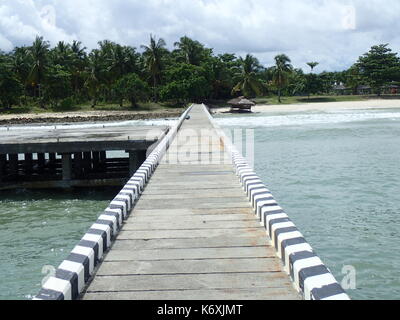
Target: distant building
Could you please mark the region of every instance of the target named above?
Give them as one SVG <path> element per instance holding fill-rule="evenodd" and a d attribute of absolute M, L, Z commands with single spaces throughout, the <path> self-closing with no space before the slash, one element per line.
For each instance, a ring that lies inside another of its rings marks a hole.
<path fill-rule="evenodd" d="M 340 84 L 335 84 L 332 88 L 336 95 L 348 95 L 352 93 L 352 89 L 344 86 L 343 83 L 338 83 Z"/>
<path fill-rule="evenodd" d="M 368 95 L 373 93 L 372 90 L 372 88 L 368 85 L 359 85 L 357 88 L 357 94 L 360 95 Z"/>

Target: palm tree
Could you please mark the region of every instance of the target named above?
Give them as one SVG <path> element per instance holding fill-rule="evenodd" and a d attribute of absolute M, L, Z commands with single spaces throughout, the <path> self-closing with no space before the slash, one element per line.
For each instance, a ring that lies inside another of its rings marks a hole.
<path fill-rule="evenodd" d="M 156 41 L 156 38 L 150 35 L 150 42 L 149 46 L 142 45 L 141 47 L 144 51 L 143 55 L 145 60 L 145 64 L 148 72 L 153 82 L 153 86 L 154 100 L 157 101 L 156 86 L 160 82 L 162 69 L 162 57 L 166 51 L 165 47 L 166 45 L 165 41 L 161 38 Z"/>
<path fill-rule="evenodd" d="M 87 55 L 85 51 L 87 47 L 82 47 L 82 42 L 74 40 L 70 48 L 71 50 L 71 70 L 73 90 L 77 95 L 82 87 L 83 81 L 84 70 L 87 65 Z"/>
<path fill-rule="evenodd" d="M 240 72 L 236 73 L 235 77 L 239 81 L 233 89 L 231 94 L 234 95 L 239 92 L 240 92 L 247 97 L 252 97 L 256 95 L 260 95 L 263 90 L 263 85 L 259 78 L 257 77 L 257 73 L 260 69 L 260 65 L 257 58 L 247 53 L 245 59 L 239 57 L 240 67 Z"/>
<path fill-rule="evenodd" d="M 280 104 L 281 102 L 281 92 L 285 85 L 287 84 L 288 80 L 288 76 L 290 72 L 291 72 L 293 68 L 291 64 L 290 65 L 291 61 L 285 54 L 281 54 L 276 56 L 275 59 L 276 64 L 273 68 L 273 81 L 277 87 L 278 89 L 278 100 Z"/>
<path fill-rule="evenodd" d="M 312 73 L 315 67 L 319 65 L 319 63 L 317 62 L 308 62 L 307 64 L 311 69 L 311 73 Z"/>
<path fill-rule="evenodd" d="M 311 73 L 308 75 L 306 75 L 307 82 L 306 86 L 308 91 L 308 100 L 310 100 L 311 91 L 314 83 L 315 83 L 315 76 L 313 73 L 314 68 L 320 64 L 317 62 L 308 62 L 307 64 L 311 69 Z"/>
<path fill-rule="evenodd" d="M 31 62 L 30 50 L 26 47 L 16 47 L 13 52 L 12 59 L 13 70 L 16 74 L 21 83 L 25 86 L 27 85 L 32 63 Z"/>
<path fill-rule="evenodd" d="M 85 84 L 89 91 L 89 93 L 92 97 L 92 109 L 96 106 L 98 98 L 98 94 L 101 83 L 102 76 L 103 70 L 103 63 L 101 55 L 99 50 L 95 49 L 90 53 L 89 58 L 89 64 L 88 75 Z"/>
<path fill-rule="evenodd" d="M 173 45 L 179 49 L 177 50 L 183 57 L 184 62 L 188 64 L 199 65 L 201 62 L 204 51 L 204 47 L 200 42 L 193 40 L 186 36 L 182 37 L 181 37 L 179 42 L 175 42 Z"/>
<path fill-rule="evenodd" d="M 30 55 L 32 59 L 32 64 L 29 76 L 29 80 L 30 80 L 35 89 L 38 88 L 38 93 L 39 99 L 41 96 L 41 92 L 40 88 L 44 79 L 47 65 L 47 58 L 50 46 L 49 42 L 43 40 L 43 37 L 37 36 L 33 44 L 30 48 Z"/>

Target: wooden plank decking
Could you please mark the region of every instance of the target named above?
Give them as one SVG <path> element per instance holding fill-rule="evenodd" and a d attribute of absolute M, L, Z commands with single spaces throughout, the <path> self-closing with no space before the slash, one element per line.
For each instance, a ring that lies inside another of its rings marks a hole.
<path fill-rule="evenodd" d="M 202 129 L 210 129 L 215 142 L 210 143 L 207 139 L 199 139 L 201 146 L 194 156 L 215 155 L 224 152 L 224 146 L 219 142 L 216 130 L 201 106 L 194 106 L 190 114 L 191 119 L 185 121 L 165 158 L 158 167 L 112 247 L 99 268 L 94 279 L 85 292 L 83 299 L 139 299 L 176 300 L 185 299 L 192 300 L 297 299 L 301 298 L 293 286 L 274 250 L 268 243 L 264 229 L 255 217 L 252 208 L 241 187 L 232 164 L 203 164 L 199 161 L 195 163 L 186 158 L 176 164 L 176 149 L 179 156 L 184 156 L 180 149 L 192 144 L 185 139 L 185 129 L 193 130 L 190 135 L 194 135 Z"/>

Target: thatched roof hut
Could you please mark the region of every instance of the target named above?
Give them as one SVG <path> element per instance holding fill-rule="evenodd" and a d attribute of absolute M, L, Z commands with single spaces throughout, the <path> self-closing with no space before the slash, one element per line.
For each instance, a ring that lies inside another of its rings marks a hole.
<path fill-rule="evenodd" d="M 251 111 L 251 108 L 257 104 L 253 101 L 245 98 L 246 97 L 240 96 L 242 97 L 235 98 L 227 102 L 231 106 L 231 110 L 235 109 Z"/>

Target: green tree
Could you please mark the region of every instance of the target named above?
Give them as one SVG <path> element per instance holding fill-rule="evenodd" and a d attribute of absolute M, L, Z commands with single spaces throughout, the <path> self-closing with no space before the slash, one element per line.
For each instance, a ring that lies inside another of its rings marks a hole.
<path fill-rule="evenodd" d="M 153 90 L 153 97 L 156 102 L 158 100 L 157 96 L 157 92 L 156 90 L 157 86 L 161 81 L 161 76 L 163 68 L 163 55 L 165 55 L 167 51 L 165 48 L 166 44 L 162 38 L 155 40 L 157 39 L 150 34 L 150 42 L 149 46 L 142 45 L 144 59 L 146 68 L 149 75 L 152 80 Z"/>
<path fill-rule="evenodd" d="M 66 69 L 59 65 L 55 65 L 48 68 L 47 83 L 44 90 L 44 96 L 45 100 L 51 103 L 53 107 L 58 107 L 60 101 L 69 97 L 72 95 L 71 74 L 64 70 Z"/>
<path fill-rule="evenodd" d="M 317 62 L 307 62 L 307 64 L 311 69 L 311 73 L 313 72 L 314 68 L 318 66 L 320 64 Z"/>
<path fill-rule="evenodd" d="M 15 73 L 12 72 L 12 63 L 8 57 L 2 56 L 0 51 L 0 103 L 4 108 L 9 109 L 13 106 L 12 105 L 17 103 L 19 98 L 22 94 L 23 90 L 23 86 L 17 77 Z"/>
<path fill-rule="evenodd" d="M 47 66 L 48 66 L 48 56 L 50 45 L 48 41 L 44 41 L 43 37 L 37 36 L 33 44 L 29 49 L 32 63 L 30 70 L 29 76 L 29 80 L 34 88 L 36 96 L 36 90 L 37 90 L 39 98 L 41 98 L 41 87 L 45 78 Z M 44 107 L 44 106 L 41 101 L 41 106 Z"/>
<path fill-rule="evenodd" d="M 80 95 L 84 87 L 85 79 L 85 70 L 88 63 L 87 55 L 85 51 L 87 47 L 83 47 L 81 42 L 74 40 L 71 46 L 71 67 L 70 71 L 73 90 L 76 98 Z"/>
<path fill-rule="evenodd" d="M 289 74 L 289 78 L 288 82 L 287 91 L 289 95 L 303 95 L 307 90 L 307 79 L 302 69 L 296 69 L 296 68 L 290 73 Z"/>
<path fill-rule="evenodd" d="M 201 63 L 206 59 L 211 56 L 212 50 L 210 49 L 206 49 L 203 44 L 186 36 L 180 38 L 179 42 L 174 42 L 174 46 L 178 48 L 176 52 L 179 61 L 184 63 L 189 64 L 200 66 Z"/>
<path fill-rule="evenodd" d="M 277 88 L 278 90 L 278 100 L 280 104 L 281 102 L 281 94 L 283 89 L 288 83 L 289 75 L 291 72 L 293 68 L 291 64 L 290 65 L 291 61 L 287 55 L 283 54 L 275 56 L 275 65 L 273 68 L 273 82 Z"/>
<path fill-rule="evenodd" d="M 347 70 L 346 74 L 346 78 L 345 85 L 350 88 L 352 89 L 352 92 L 355 96 L 357 93 L 357 89 L 362 83 L 363 82 L 362 77 L 360 74 L 360 71 L 357 65 L 353 65 L 352 67 Z"/>
<path fill-rule="evenodd" d="M 133 73 L 129 73 L 131 74 L 126 75 L 116 82 L 115 89 L 120 97 L 120 103 L 122 107 L 124 98 L 130 101 L 132 107 L 137 107 L 137 102 L 140 102 L 148 100 L 149 96 L 150 89 L 146 82 L 142 81 L 137 74 Z"/>
<path fill-rule="evenodd" d="M 400 67 L 400 60 L 396 53 L 392 53 L 392 49 L 388 48 L 388 44 L 380 44 L 382 45 L 373 46 L 370 51 L 359 58 L 356 64 L 360 74 L 367 83 L 373 88 L 374 92 L 380 95 L 382 90 L 382 87 L 394 81 L 398 80 L 398 74 Z"/>
<path fill-rule="evenodd" d="M 258 75 L 259 70 L 260 71 L 261 67 L 257 58 L 247 53 L 245 59 L 239 57 L 240 66 L 239 71 L 235 75 L 235 79 L 237 83 L 232 90 L 232 95 L 238 94 L 240 92 L 247 97 L 254 97 L 261 94 L 264 90 L 263 85 Z"/>
<path fill-rule="evenodd" d="M 199 102 L 209 96 L 212 87 L 205 77 L 206 71 L 201 67 L 189 64 L 181 63 L 166 71 L 167 84 L 163 86 L 160 92 L 160 96 L 164 101 L 169 100 L 173 100 L 177 102 L 188 102 L 190 101 Z"/>
<path fill-rule="evenodd" d="M 86 77 L 85 86 L 88 90 L 90 96 L 92 100 L 92 108 L 94 108 L 97 104 L 99 96 L 99 91 L 101 86 L 101 82 L 104 70 L 104 66 L 102 62 L 103 62 L 99 50 L 93 50 L 89 55 L 87 73 Z"/>
<path fill-rule="evenodd" d="M 320 85 L 318 76 L 317 76 L 314 74 L 313 73 L 314 68 L 318 66 L 320 64 L 317 62 L 307 62 L 307 64 L 310 68 L 311 69 L 310 74 L 309 74 L 305 76 L 306 80 L 306 90 L 308 95 L 308 99 L 310 99 L 310 95 L 318 93 L 320 90 Z"/>

